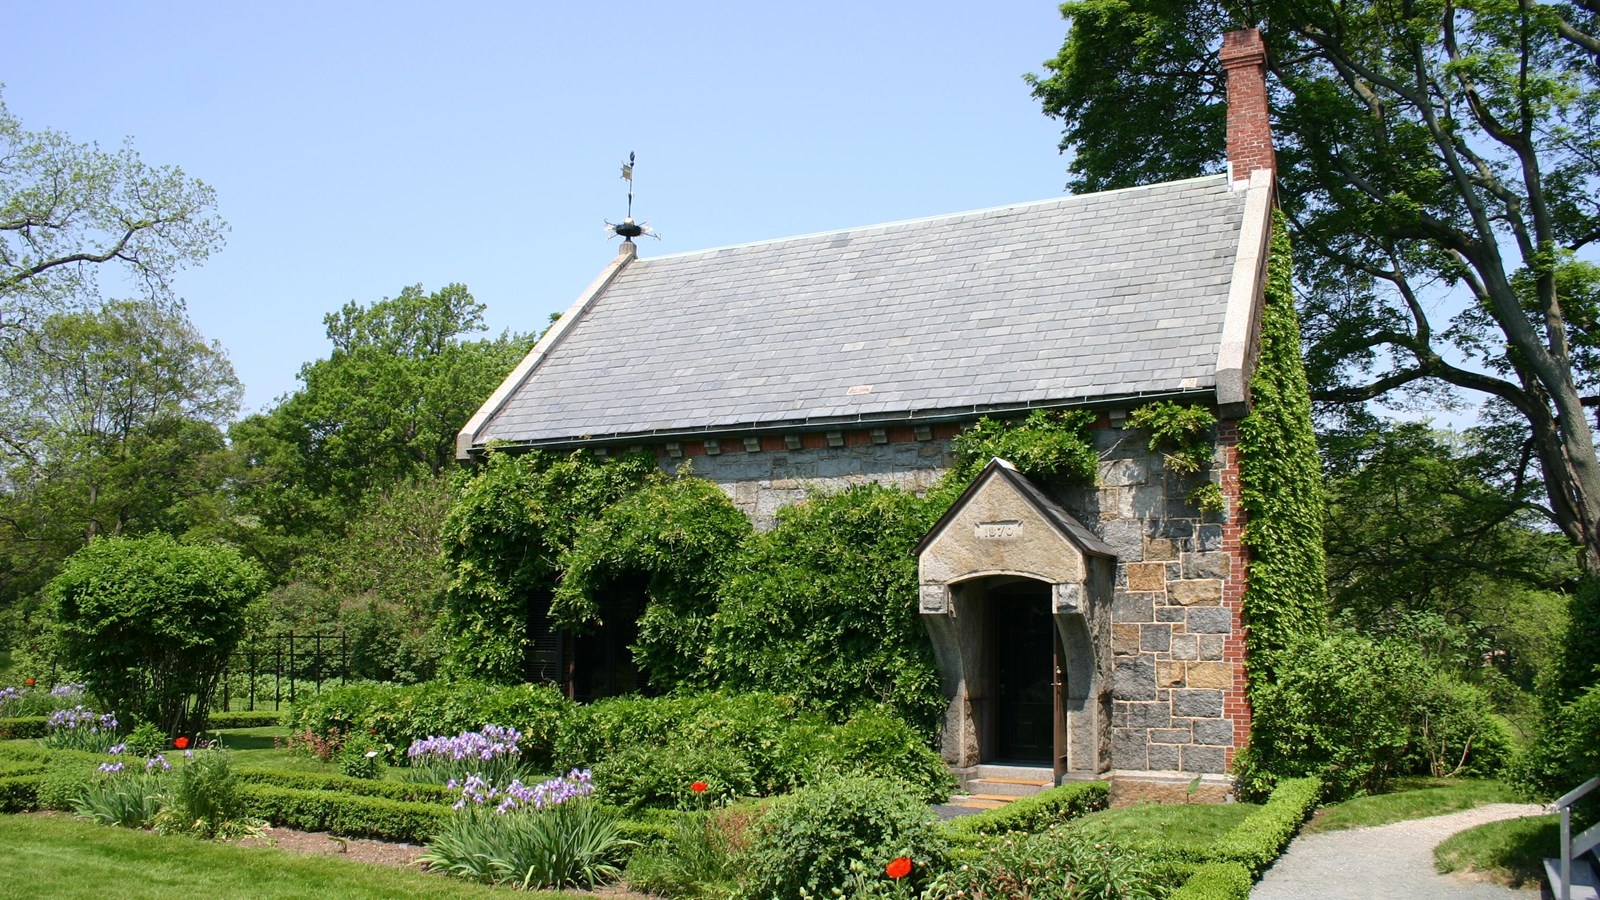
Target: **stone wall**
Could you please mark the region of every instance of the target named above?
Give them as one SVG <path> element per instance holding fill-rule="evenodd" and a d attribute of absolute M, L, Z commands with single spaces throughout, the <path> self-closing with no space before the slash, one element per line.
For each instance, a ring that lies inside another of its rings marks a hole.
<path fill-rule="evenodd" d="M 654 448 L 663 469 L 675 473 L 688 464 L 693 474 L 718 484 L 759 531 L 771 530 L 778 510 L 804 498 L 809 490 L 836 491 L 855 485 L 874 482 L 920 493 L 932 486 L 954 464 L 950 444 L 957 430 L 953 425 L 927 428 L 894 428 L 713 441 L 686 442 Z"/>

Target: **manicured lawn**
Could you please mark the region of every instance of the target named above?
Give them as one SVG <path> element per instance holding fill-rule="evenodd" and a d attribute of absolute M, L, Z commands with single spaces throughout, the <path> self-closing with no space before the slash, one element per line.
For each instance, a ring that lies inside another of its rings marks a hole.
<path fill-rule="evenodd" d="M 26 887 L 28 896 L 93 900 L 198 897 L 290 898 L 337 897 L 346 900 L 404 897 L 508 897 L 509 893 L 436 875 L 319 857 L 295 856 L 274 849 L 251 849 L 101 826 L 65 817 L 29 815 L 0 815 L 0 846 L 6 847 L 5 882 Z M 546 892 L 522 895 L 547 900 L 582 897 L 586 895 Z"/>
<path fill-rule="evenodd" d="M 1150 852 L 1157 857 L 1182 853 L 1187 850 L 1202 851 L 1240 823 L 1252 812 L 1260 808 L 1257 804 L 1233 803 L 1229 804 L 1138 804 L 1105 810 L 1084 817 L 1071 827 L 1116 845 Z"/>
<path fill-rule="evenodd" d="M 1461 832 L 1445 840 L 1435 850 L 1435 866 L 1442 872 L 1471 871 L 1487 873 L 1515 887 L 1536 883 L 1543 878 L 1542 858 L 1558 856 L 1559 834 L 1559 817 L 1554 814 L 1493 822 Z"/>
<path fill-rule="evenodd" d="M 1397 780 L 1393 792 L 1355 798 L 1326 808 L 1319 812 L 1303 830 L 1312 833 L 1371 826 L 1450 813 L 1492 803 L 1519 802 L 1519 798 L 1511 788 L 1495 780 L 1418 778 Z"/>

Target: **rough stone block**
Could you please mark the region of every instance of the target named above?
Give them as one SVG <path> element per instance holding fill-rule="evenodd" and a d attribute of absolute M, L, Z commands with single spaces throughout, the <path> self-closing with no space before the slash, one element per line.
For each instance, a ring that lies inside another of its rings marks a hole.
<path fill-rule="evenodd" d="M 1170 651 L 1173 660 L 1195 660 L 1199 659 L 1198 639 L 1195 635 L 1181 634 L 1174 634 L 1172 640 Z"/>
<path fill-rule="evenodd" d="M 1180 768 L 1180 747 L 1175 745 L 1151 744 L 1147 749 L 1147 765 L 1151 771 L 1176 770 Z"/>
<path fill-rule="evenodd" d="M 1186 614 L 1183 607 L 1171 606 L 1158 606 L 1155 610 L 1156 618 L 1156 622 L 1171 624 L 1183 623 L 1186 619 Z"/>
<path fill-rule="evenodd" d="M 1224 690 L 1232 687 L 1233 674 L 1229 665 L 1224 662 L 1187 662 L 1186 680 L 1188 687 Z"/>
<path fill-rule="evenodd" d="M 1136 592 L 1160 592 L 1166 589 L 1167 574 L 1165 565 L 1158 562 L 1134 563 L 1126 566 L 1128 591 Z"/>
<path fill-rule="evenodd" d="M 1220 552 L 1184 553 L 1183 564 L 1183 574 L 1185 578 L 1198 579 L 1226 579 L 1230 571 L 1230 561 L 1228 555 Z"/>
<path fill-rule="evenodd" d="M 1183 663 L 1164 660 L 1158 660 L 1156 664 L 1156 677 L 1158 689 L 1177 687 L 1184 687 L 1185 672 Z"/>
<path fill-rule="evenodd" d="M 1194 742 L 1199 744 L 1225 746 L 1232 746 L 1234 738 L 1234 731 L 1232 722 L 1221 719 L 1200 719 L 1193 722 Z"/>
<path fill-rule="evenodd" d="M 1109 520 L 1110 516 L 1103 516 L 1108 519 L 1101 527 L 1100 536 L 1116 555 L 1119 561 L 1124 563 L 1141 561 L 1143 557 L 1144 528 L 1141 522 L 1130 520 Z"/>
<path fill-rule="evenodd" d="M 1171 723 L 1171 712 L 1168 704 L 1156 702 L 1127 703 L 1129 715 L 1128 726 L 1135 728 L 1168 728 Z"/>
<path fill-rule="evenodd" d="M 1112 611 L 1113 621 L 1120 623 L 1145 623 L 1154 621 L 1154 607 L 1151 594 L 1136 594 L 1120 591 L 1116 591 L 1113 597 Z"/>
<path fill-rule="evenodd" d="M 1182 770 L 1186 772 L 1199 773 L 1221 773 L 1225 771 L 1225 750 L 1221 747 L 1187 745 L 1181 748 L 1182 754 Z"/>
<path fill-rule="evenodd" d="M 1221 607 L 1197 607 L 1189 610 L 1187 632 L 1199 634 L 1225 634 L 1231 631 L 1232 624 L 1229 610 Z"/>
<path fill-rule="evenodd" d="M 1180 540 L 1193 538 L 1195 530 L 1195 523 L 1188 519 L 1169 519 L 1162 524 L 1161 531 L 1161 536 L 1174 540 Z"/>
<path fill-rule="evenodd" d="M 1148 735 L 1145 730 L 1126 728 L 1114 729 L 1112 752 L 1114 768 L 1137 770 L 1144 770 L 1148 768 Z"/>
<path fill-rule="evenodd" d="M 1104 465 L 1100 472 L 1100 483 L 1107 486 L 1118 487 L 1143 484 L 1147 482 L 1149 471 L 1144 459 L 1115 459 Z"/>
<path fill-rule="evenodd" d="M 1145 542 L 1143 559 L 1150 561 L 1170 561 L 1178 559 L 1176 546 L 1172 540 L 1163 538 L 1148 538 Z"/>
<path fill-rule="evenodd" d="M 1173 728 L 1152 729 L 1150 733 L 1150 740 L 1152 744 L 1187 744 L 1191 742 L 1191 730 L 1187 727 Z"/>
<path fill-rule="evenodd" d="M 1196 536 L 1195 550 L 1203 552 L 1218 551 L 1222 549 L 1223 530 L 1221 525 L 1213 524 L 1207 524 L 1199 526 Z"/>
<path fill-rule="evenodd" d="M 1148 624 L 1141 626 L 1141 650 L 1149 652 L 1165 653 L 1169 650 L 1172 626 L 1168 624 Z"/>
<path fill-rule="evenodd" d="M 1191 718 L 1220 718 L 1223 713 L 1223 693 L 1218 690 L 1191 690 L 1174 691 L 1172 703 L 1174 715 Z"/>
<path fill-rule="evenodd" d="M 1148 655 L 1142 655 L 1136 658 L 1124 658 L 1115 663 L 1113 675 L 1113 697 L 1118 700 L 1152 700 L 1156 697 L 1155 670 L 1155 659 Z"/>
<path fill-rule="evenodd" d="M 1137 655 L 1140 651 L 1140 626 L 1136 624 L 1113 624 L 1113 654 L 1118 656 Z"/>
<path fill-rule="evenodd" d="M 1222 581 L 1214 579 L 1176 580 L 1169 585 L 1169 595 L 1172 601 L 1186 606 L 1201 605 L 1215 605 L 1220 603 L 1222 592 Z"/>
<path fill-rule="evenodd" d="M 1217 634 L 1208 634 L 1199 636 L 1199 659 L 1212 661 L 1223 659 L 1225 644 L 1225 636 Z"/>

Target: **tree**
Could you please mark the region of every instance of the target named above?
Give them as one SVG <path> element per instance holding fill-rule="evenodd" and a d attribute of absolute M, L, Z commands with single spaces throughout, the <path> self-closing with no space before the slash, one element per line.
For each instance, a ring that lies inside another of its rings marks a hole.
<path fill-rule="evenodd" d="M 428 295 L 419 284 L 367 307 L 351 302 L 324 319 L 332 350 L 329 357 L 306 364 L 298 375 L 303 387 L 282 399 L 272 411 L 243 419 L 229 433 L 249 461 L 244 491 L 246 506 L 260 519 L 260 550 L 281 570 L 310 536 L 336 534 L 360 509 L 366 495 L 409 478 L 435 478 L 454 466 L 454 438 L 467 419 L 532 345 L 528 336 L 507 333 L 493 339 L 468 340 L 464 336 L 483 331 L 483 308 L 462 285 L 454 284 Z"/>
<path fill-rule="evenodd" d="M 227 661 L 245 626 L 245 607 L 266 587 L 261 568 L 231 548 L 220 544 L 184 545 L 162 534 L 136 538 L 100 538 L 75 554 L 48 588 L 64 664 L 84 674 L 89 690 L 115 712 L 153 723 L 171 735 L 193 732 L 204 726 L 210 702 Z"/>
<path fill-rule="evenodd" d="M 194 529 L 215 529 L 229 514 L 221 489 L 229 473 L 229 457 L 221 429 L 237 410 L 243 392 L 221 347 L 201 337 L 177 305 L 151 301 L 115 301 L 90 309 L 55 313 L 40 320 L 30 336 L 0 346 L 0 510 L 0 549 L 13 573 L 0 596 L 26 594 L 48 578 L 60 561 L 95 537 L 159 531 L 179 535 Z"/>
<path fill-rule="evenodd" d="M 1486 657 L 1522 691 L 1532 692 L 1537 676 L 1553 674 L 1563 622 L 1561 591 L 1575 574 L 1570 546 L 1560 535 L 1542 528 L 1523 505 L 1509 501 L 1484 472 L 1499 460 L 1470 433 L 1458 436 L 1416 423 L 1328 437 L 1329 505 L 1326 528 L 1329 568 L 1328 588 L 1334 611 L 1368 634 L 1402 635 L 1422 645 L 1430 656 L 1466 674 L 1481 674 Z"/>
<path fill-rule="evenodd" d="M 1448 388 L 1480 392 L 1514 410 L 1522 428 L 1524 470 L 1545 483 L 1544 515 L 1581 548 L 1584 570 L 1600 576 L 1600 467 L 1584 406 L 1600 404 L 1600 375 L 1593 366 L 1600 312 L 1600 271 L 1581 258 L 1600 237 L 1600 8 L 1591 0 L 1568 3 L 1486 0 L 1338 4 L 1225 0 L 1074 0 L 1061 8 L 1072 21 L 1063 50 L 1031 84 L 1046 113 L 1064 120 L 1063 150 L 1072 151 L 1073 190 L 1096 190 L 1194 175 L 1219 168 L 1224 146 L 1223 75 L 1213 52 L 1224 28 L 1265 25 L 1281 202 L 1293 231 L 1315 400 L 1356 403 Z"/>
<path fill-rule="evenodd" d="M 69 308 L 93 305 L 99 298 L 99 274 L 113 269 L 149 301 L 170 300 L 172 275 L 188 264 L 200 262 L 221 247 L 226 225 L 216 214 L 214 190 L 173 167 L 145 165 L 129 143 L 111 154 L 92 144 L 79 144 L 57 131 L 26 131 L 0 100 L 0 343 L 9 343 L 33 328 L 43 316 Z"/>

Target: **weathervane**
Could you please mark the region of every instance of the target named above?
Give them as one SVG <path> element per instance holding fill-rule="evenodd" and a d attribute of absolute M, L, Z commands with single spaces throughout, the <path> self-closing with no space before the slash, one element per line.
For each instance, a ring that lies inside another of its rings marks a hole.
<path fill-rule="evenodd" d="M 643 235 L 647 235 L 659 239 L 647 223 L 636 223 L 632 217 L 631 212 L 634 197 L 633 190 L 633 171 L 635 163 L 635 154 L 630 152 L 627 162 L 621 165 L 621 178 L 628 182 L 627 205 L 627 215 L 619 225 L 606 221 L 607 230 L 615 235 L 623 237 L 625 243 L 632 243 L 633 238 Z"/>

